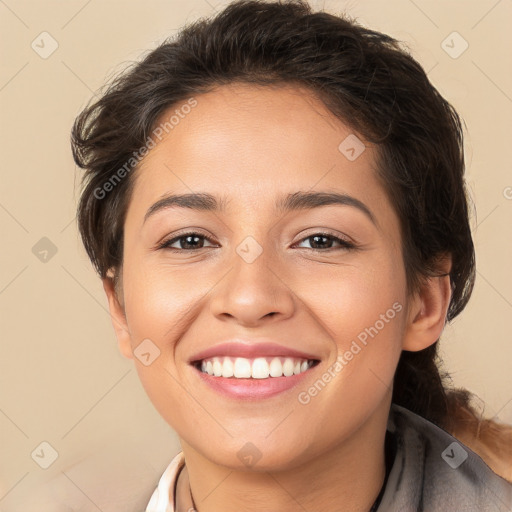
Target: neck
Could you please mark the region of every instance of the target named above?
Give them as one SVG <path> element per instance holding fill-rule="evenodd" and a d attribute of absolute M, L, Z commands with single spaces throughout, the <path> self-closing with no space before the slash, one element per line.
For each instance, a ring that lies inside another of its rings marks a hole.
<path fill-rule="evenodd" d="M 182 446 L 186 464 L 180 476 L 177 491 L 177 512 L 188 512 L 189 508 L 184 508 L 180 494 L 191 492 L 198 512 L 222 512 L 276 510 L 283 512 L 336 510 L 342 512 L 368 512 L 379 494 L 385 478 L 385 455 L 384 442 L 389 408 L 375 412 L 353 435 L 303 464 L 279 471 L 241 471 L 216 464 L 203 456 L 182 440 Z"/>

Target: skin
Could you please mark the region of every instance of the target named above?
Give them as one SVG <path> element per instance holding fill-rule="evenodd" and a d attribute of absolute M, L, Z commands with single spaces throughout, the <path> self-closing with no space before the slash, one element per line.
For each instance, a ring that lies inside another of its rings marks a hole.
<path fill-rule="evenodd" d="M 376 149 L 367 143 L 365 151 L 354 161 L 348 160 L 337 148 L 354 131 L 332 115 L 310 91 L 291 86 L 267 87 L 232 83 L 196 97 L 198 105 L 147 154 L 136 174 L 136 183 L 126 217 L 121 289 L 116 294 L 110 278 L 103 281 L 121 354 L 133 359 L 144 388 L 158 411 L 179 435 L 187 466 L 180 476 L 178 494 L 189 485 L 199 512 L 279 510 L 283 512 L 336 510 L 368 512 L 379 492 L 385 475 L 384 439 L 391 400 L 393 376 L 402 350 L 418 351 L 436 342 L 442 331 L 450 297 L 449 277 L 428 279 L 414 295 L 407 294 L 398 218 L 375 172 Z M 190 356 L 223 340 L 241 335 L 255 340 L 266 336 L 281 344 L 318 355 L 320 362 L 296 388 L 267 399 L 247 402 L 221 396 L 201 382 L 197 371 L 186 362 Z M 336 205 L 277 214 L 274 204 L 277 197 L 299 191 L 345 192 L 363 202 L 373 212 L 376 224 L 354 206 Z M 309 389 L 350 347 L 352 341 L 397 302 L 403 307 L 324 388 L 305 405 L 298 401 L 299 393 Z M 161 210 L 143 221 L 148 208 L 167 193 L 206 192 L 229 199 L 225 212 L 209 212 L 180 208 Z M 199 249 L 183 249 L 186 239 L 172 245 L 182 252 L 154 248 L 160 242 L 186 232 L 190 227 L 213 240 L 197 239 Z M 145 367 L 132 352 L 147 337 L 159 348 L 160 356 Z M 247 236 L 253 236 L 264 252 L 249 264 L 235 250 Z M 253 467 L 245 466 L 236 454 L 249 441 L 262 453 Z M 311 236 L 324 230 L 358 244 L 352 251 L 327 238 L 315 246 Z M 449 271 L 449 257 L 443 270 Z"/>

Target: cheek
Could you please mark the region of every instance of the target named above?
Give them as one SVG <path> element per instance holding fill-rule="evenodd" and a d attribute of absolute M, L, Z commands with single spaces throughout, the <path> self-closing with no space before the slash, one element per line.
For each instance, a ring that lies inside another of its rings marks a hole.
<path fill-rule="evenodd" d="M 325 276 L 319 275 L 315 278 L 315 292 L 310 294 L 308 301 L 313 305 L 319 319 L 323 323 L 324 329 L 335 349 L 327 365 L 327 374 L 323 380 L 331 382 L 326 388 L 331 400 L 344 406 L 359 407 L 358 402 L 364 395 L 371 402 L 373 396 L 377 403 L 387 392 L 392 383 L 401 350 L 404 327 L 405 295 L 405 275 L 403 270 L 393 257 L 388 257 L 364 266 Z"/>
<path fill-rule="evenodd" d="M 176 348 L 190 321 L 190 312 L 194 312 L 194 307 L 207 290 L 202 290 L 199 285 L 200 280 L 191 285 L 190 275 L 167 268 L 150 267 L 132 261 L 126 263 L 124 276 L 124 288 L 127 320 L 133 350 L 136 356 L 138 346 L 143 342 L 150 347 L 151 361 L 147 366 L 136 357 L 134 359 L 139 378 L 151 402 L 168 423 L 179 429 L 181 418 L 175 411 L 188 411 L 189 416 L 196 414 L 191 408 L 191 399 L 188 395 L 183 375 L 183 368 L 175 361 Z"/>
<path fill-rule="evenodd" d="M 345 344 L 376 324 L 377 331 L 387 331 L 400 332 L 402 328 L 402 317 L 397 310 L 403 309 L 405 297 L 405 278 L 403 269 L 395 264 L 392 257 L 382 258 L 377 261 L 370 261 L 366 264 L 349 268 L 337 268 L 333 267 L 315 274 L 314 287 L 304 288 L 304 296 L 308 297 L 308 302 L 326 324 L 329 333 L 335 338 L 339 348 L 343 349 Z M 401 305 L 393 308 L 394 303 Z M 364 334 L 359 338 L 364 339 Z"/>
<path fill-rule="evenodd" d="M 161 351 L 168 352 L 173 349 L 173 335 L 180 332 L 180 326 L 188 317 L 187 312 L 193 310 L 204 293 L 200 284 L 200 280 L 191 279 L 191 275 L 163 268 L 147 269 L 143 266 L 139 266 L 136 272 L 127 275 L 126 300 L 126 313 L 133 344 L 137 344 L 138 340 L 145 338 L 149 338 L 157 344 Z"/>

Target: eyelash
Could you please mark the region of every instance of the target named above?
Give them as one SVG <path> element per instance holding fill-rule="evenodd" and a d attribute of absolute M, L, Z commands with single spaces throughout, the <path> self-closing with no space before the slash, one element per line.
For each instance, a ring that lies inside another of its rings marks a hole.
<path fill-rule="evenodd" d="M 320 252 L 329 252 L 333 250 L 353 250 L 357 248 L 357 246 L 351 242 L 338 237 L 330 233 L 322 232 L 318 232 L 307 236 L 297 242 L 300 243 L 316 236 L 321 236 L 332 240 L 339 243 L 342 246 L 338 248 L 332 247 L 324 249 L 310 248 L 311 251 Z M 212 239 L 200 233 L 194 232 L 187 232 L 168 240 L 166 240 L 159 244 L 156 249 L 164 249 L 176 252 L 194 252 L 205 247 L 201 247 L 198 249 L 182 249 L 169 247 L 174 243 L 189 236 L 196 236 L 205 239 L 211 243 L 214 243 Z"/>

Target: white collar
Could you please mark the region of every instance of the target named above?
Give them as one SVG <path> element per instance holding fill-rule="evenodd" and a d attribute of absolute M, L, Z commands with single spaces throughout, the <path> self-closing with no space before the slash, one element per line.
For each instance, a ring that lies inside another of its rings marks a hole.
<path fill-rule="evenodd" d="M 160 479 L 157 487 L 153 493 L 146 509 L 146 512 L 175 512 L 174 504 L 175 500 L 175 489 L 178 475 L 185 463 L 183 452 L 179 452 L 172 460 L 162 475 Z"/>

